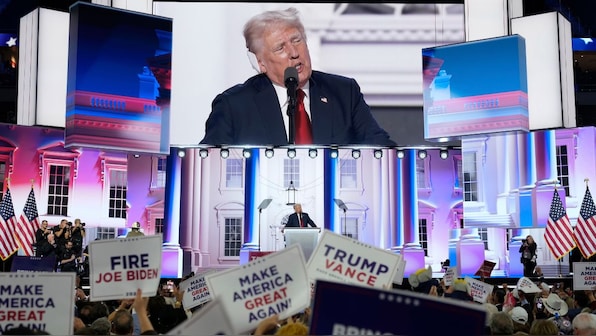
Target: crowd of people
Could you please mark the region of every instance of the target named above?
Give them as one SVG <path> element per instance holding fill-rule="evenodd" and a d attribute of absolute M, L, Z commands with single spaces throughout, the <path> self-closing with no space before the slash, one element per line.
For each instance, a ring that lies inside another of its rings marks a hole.
<path fill-rule="evenodd" d="M 85 272 L 86 252 L 83 248 L 83 244 L 86 234 L 84 222 L 77 218 L 74 223 L 62 218 L 59 224 L 49 229 L 47 220 L 43 220 L 40 228 L 36 231 L 35 238 L 35 253 L 37 257 L 50 258 L 55 258 L 55 264 L 56 270 L 63 272 L 76 272 L 81 273 Z"/>

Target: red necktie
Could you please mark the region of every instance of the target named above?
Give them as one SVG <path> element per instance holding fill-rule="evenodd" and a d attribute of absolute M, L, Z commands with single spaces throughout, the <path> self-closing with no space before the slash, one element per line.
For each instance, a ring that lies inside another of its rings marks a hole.
<path fill-rule="evenodd" d="M 302 214 L 299 214 L 298 218 L 299 216 L 299 219 L 300 227 L 304 227 L 303 224 L 302 218 Z M 302 91 L 301 89 L 300 91 Z"/>
<path fill-rule="evenodd" d="M 305 108 L 304 101 L 305 93 L 302 89 L 298 89 L 297 94 L 297 102 L 295 120 L 295 127 L 296 131 L 295 138 L 295 144 L 312 144 L 312 137 L 311 124 L 307 113 Z"/>

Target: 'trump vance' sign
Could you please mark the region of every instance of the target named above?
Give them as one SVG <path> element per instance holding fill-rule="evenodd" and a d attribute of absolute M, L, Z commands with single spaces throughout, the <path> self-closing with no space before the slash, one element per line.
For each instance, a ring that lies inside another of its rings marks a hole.
<path fill-rule="evenodd" d="M 144 296 L 154 296 L 158 287 L 160 279 L 162 236 L 157 234 L 153 236 L 145 236 L 94 241 L 89 244 L 90 262 L 90 301 L 112 300 L 135 297 L 138 287 L 142 290 Z"/>
<path fill-rule="evenodd" d="M 325 230 L 310 259 L 307 268 L 308 274 L 311 281 L 318 280 L 337 281 L 380 288 L 391 286 L 400 264 L 401 256 L 355 240 Z"/>
<path fill-rule="evenodd" d="M 18 327 L 22 327 L 46 332 L 53 335 L 71 335 L 73 331 L 75 273 L 49 273 L 19 272 L 17 273 L 0 273 L 0 334 L 4 334 L 8 330 Z"/>

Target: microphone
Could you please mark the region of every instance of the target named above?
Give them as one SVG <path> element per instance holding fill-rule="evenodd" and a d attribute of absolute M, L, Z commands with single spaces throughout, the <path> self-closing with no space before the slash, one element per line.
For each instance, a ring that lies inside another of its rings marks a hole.
<path fill-rule="evenodd" d="M 287 92 L 290 99 L 290 104 L 295 107 L 296 97 L 296 92 L 298 85 L 298 73 L 296 67 L 287 67 L 284 72 L 284 83 L 287 89 Z"/>

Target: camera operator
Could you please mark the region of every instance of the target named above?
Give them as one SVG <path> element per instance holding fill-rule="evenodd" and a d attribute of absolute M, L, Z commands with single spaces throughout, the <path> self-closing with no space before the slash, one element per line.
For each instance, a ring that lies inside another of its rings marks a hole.
<path fill-rule="evenodd" d="M 523 272 L 525 277 L 532 277 L 534 274 L 534 269 L 536 266 L 536 260 L 537 254 L 536 256 L 537 245 L 531 235 L 529 235 L 524 239 L 522 241 L 522 245 L 519 250 L 521 254 L 520 260 L 524 267 L 524 271 Z"/>
<path fill-rule="evenodd" d="M 40 228 L 36 230 L 35 236 L 35 240 L 36 256 L 40 256 L 38 252 L 39 248 L 43 245 L 46 240 L 47 242 L 47 236 L 52 233 L 52 230 L 48 228 L 48 221 L 46 220 L 42 220 Z"/>
<path fill-rule="evenodd" d="M 74 222 L 74 227 L 72 227 L 71 234 L 71 239 L 73 243 L 73 249 L 77 255 L 77 256 L 81 256 L 83 241 L 85 237 L 86 233 L 85 232 L 85 223 L 82 223 L 80 219 L 78 217 Z"/>

